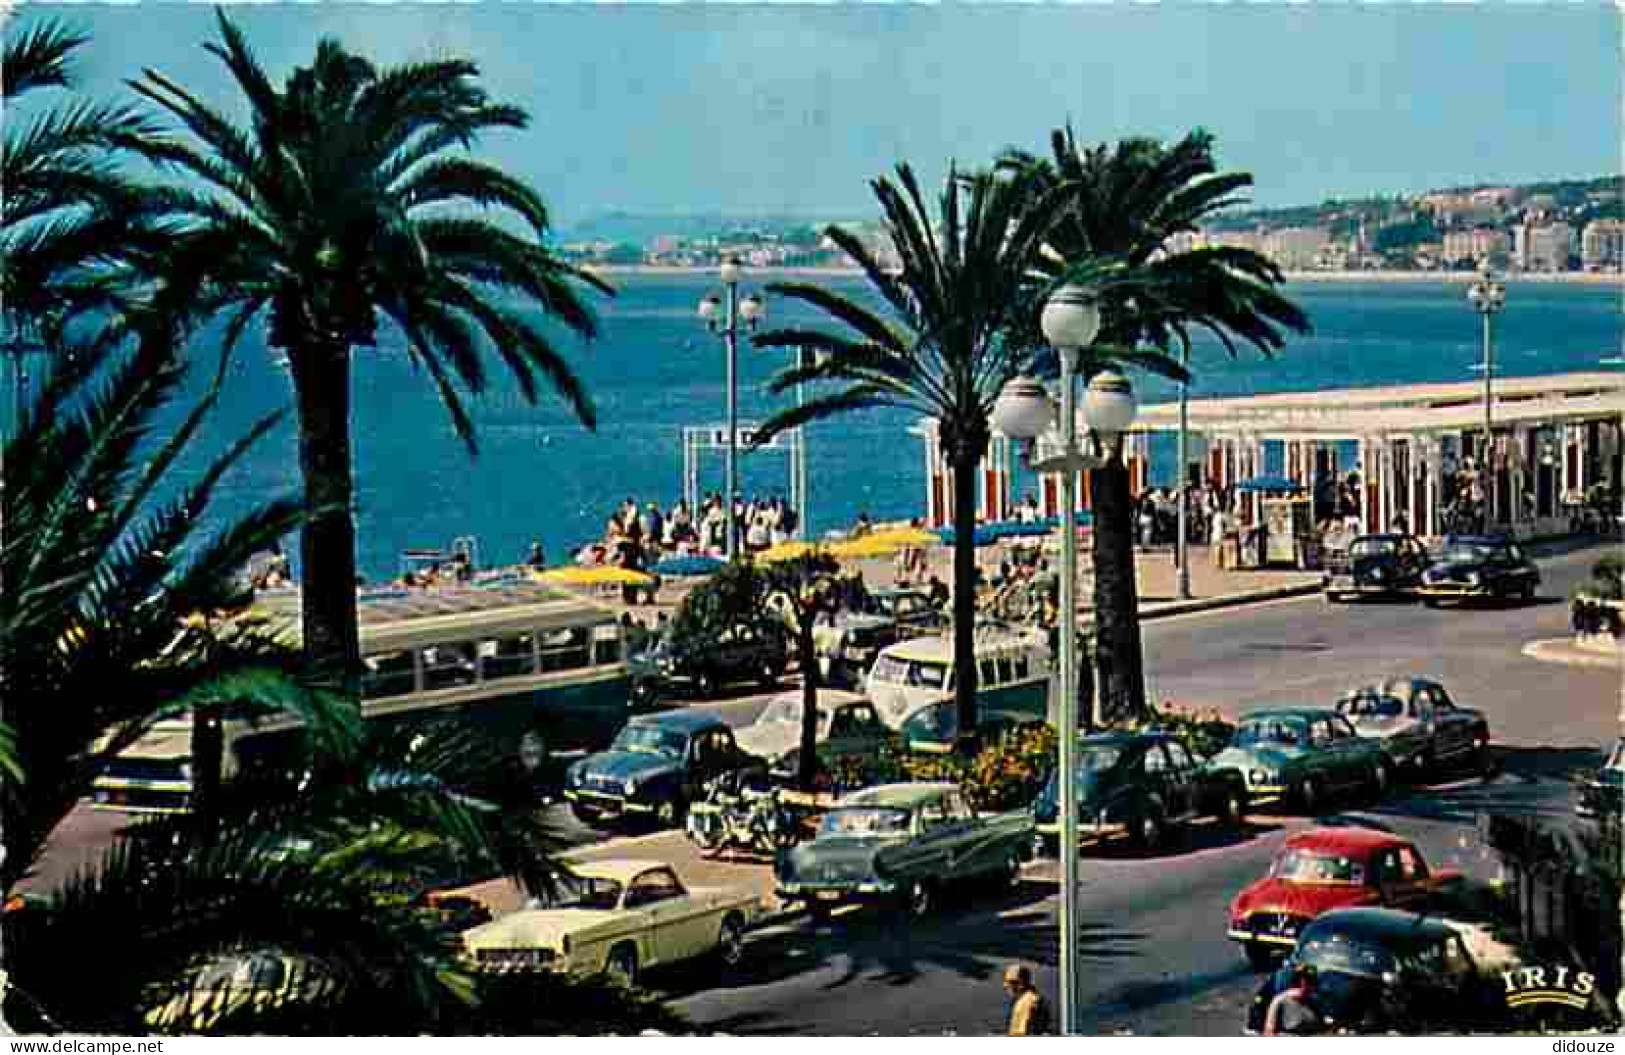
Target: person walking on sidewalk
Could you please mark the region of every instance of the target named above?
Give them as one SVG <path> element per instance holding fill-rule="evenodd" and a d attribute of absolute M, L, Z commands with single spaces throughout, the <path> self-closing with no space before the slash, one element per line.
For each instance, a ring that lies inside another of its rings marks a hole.
<path fill-rule="evenodd" d="M 1004 987 L 1012 998 L 1008 1030 L 1009 1036 L 1042 1036 L 1051 1033 L 1050 1013 L 1047 1005 L 1034 988 L 1031 969 L 1023 964 L 1010 964 L 1004 973 Z"/>

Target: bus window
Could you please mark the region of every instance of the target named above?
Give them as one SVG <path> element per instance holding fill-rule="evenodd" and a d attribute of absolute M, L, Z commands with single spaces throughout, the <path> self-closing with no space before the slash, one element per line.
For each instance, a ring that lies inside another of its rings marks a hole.
<path fill-rule="evenodd" d="M 978 668 L 979 681 L 982 686 L 990 686 L 999 683 L 994 662 L 990 659 L 983 659 L 979 661 Z"/>
<path fill-rule="evenodd" d="M 593 663 L 597 665 L 605 665 L 617 663 L 621 658 L 621 638 L 617 626 L 598 626 L 593 631 L 594 650 Z"/>
<path fill-rule="evenodd" d="M 543 673 L 581 668 L 590 665 L 590 652 L 587 628 L 570 628 L 549 633 L 543 636 L 541 647 L 541 669 Z"/>
<path fill-rule="evenodd" d="M 1014 676 L 1016 680 L 1021 681 L 1027 680 L 1029 676 L 1029 660 L 1026 653 L 1020 653 L 1014 659 Z"/>
<path fill-rule="evenodd" d="M 365 657 L 363 662 L 362 691 L 363 698 L 372 699 L 403 695 L 413 692 L 415 688 L 414 654 L 410 649 Z"/>
<path fill-rule="evenodd" d="M 531 634 L 523 634 L 516 636 L 483 640 L 479 647 L 481 678 L 485 680 L 531 674 L 535 669 L 534 641 Z"/>
<path fill-rule="evenodd" d="M 471 644 L 449 644 L 425 648 L 422 653 L 425 691 L 471 684 L 475 682 L 475 647 Z"/>
<path fill-rule="evenodd" d="M 998 677 L 998 684 L 1004 685 L 1013 682 L 1012 662 L 1009 656 L 999 656 L 996 661 L 996 665 Z"/>

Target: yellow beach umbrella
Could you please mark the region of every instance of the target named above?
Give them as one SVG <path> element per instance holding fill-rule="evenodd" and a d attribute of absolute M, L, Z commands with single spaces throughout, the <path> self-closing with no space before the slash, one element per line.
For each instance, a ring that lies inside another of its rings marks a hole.
<path fill-rule="evenodd" d="M 829 550 L 832 555 L 842 559 L 858 559 L 888 556 L 907 546 L 886 539 L 872 536 L 866 536 L 832 545 Z"/>
<path fill-rule="evenodd" d="M 904 526 L 872 532 L 863 538 L 871 540 L 881 540 L 901 548 L 911 548 L 937 545 L 941 543 L 941 538 L 936 534 L 916 527 Z"/>
<path fill-rule="evenodd" d="M 769 548 L 756 555 L 756 561 L 772 563 L 790 560 L 803 556 L 819 548 L 817 544 L 804 541 L 793 540 L 780 543 Z"/>
<path fill-rule="evenodd" d="M 619 567 L 606 565 L 586 567 L 580 566 L 564 566 L 532 574 L 536 581 L 553 585 L 572 586 L 629 585 L 646 586 L 654 583 L 654 577 L 646 573 Z"/>

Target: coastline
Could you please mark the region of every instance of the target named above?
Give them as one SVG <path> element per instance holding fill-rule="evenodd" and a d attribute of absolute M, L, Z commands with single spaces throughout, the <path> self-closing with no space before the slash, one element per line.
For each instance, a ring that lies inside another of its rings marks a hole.
<path fill-rule="evenodd" d="M 1435 283 L 1451 285 L 1468 284 L 1477 278 L 1476 273 L 1468 271 L 1363 271 L 1284 271 L 1287 283 Z M 1522 283 L 1591 286 L 1625 286 L 1625 272 L 1512 272 L 1505 275 L 1505 281 L 1512 284 Z M 713 274 L 713 268 L 647 264 L 641 265 L 580 265 L 583 270 L 604 277 L 672 276 L 700 276 Z M 859 268 L 847 266 L 771 266 L 751 269 L 756 274 L 810 278 L 837 278 L 860 277 L 863 273 Z"/>

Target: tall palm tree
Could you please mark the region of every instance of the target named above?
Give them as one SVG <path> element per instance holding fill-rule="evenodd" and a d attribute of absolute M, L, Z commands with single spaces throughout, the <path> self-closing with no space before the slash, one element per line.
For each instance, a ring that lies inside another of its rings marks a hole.
<path fill-rule="evenodd" d="M 12 357 L 18 409 L 21 405 L 23 358 L 33 353 L 62 353 L 67 342 L 66 324 L 89 310 L 115 308 L 129 276 L 118 265 L 154 242 L 152 236 L 161 226 L 162 210 L 119 164 L 119 151 L 157 130 L 153 122 L 129 104 L 91 101 L 67 96 L 38 111 L 33 104 L 39 94 L 72 87 L 71 57 L 89 38 L 53 19 L 8 24 L 2 56 L 4 106 L 10 113 L 0 151 L 0 265 L 0 304 L 3 308 L 5 352 Z"/>
<path fill-rule="evenodd" d="M 281 88 L 274 86 L 241 33 L 222 11 L 218 16 L 220 40 L 204 46 L 225 65 L 251 112 L 243 128 L 166 76 L 150 68 L 132 87 L 179 122 L 189 136 L 148 140 L 145 155 L 190 177 L 162 194 L 182 228 L 163 258 L 166 280 L 161 306 L 228 317 L 223 339 L 229 347 L 263 314 L 267 344 L 286 353 L 293 382 L 307 517 L 301 539 L 303 642 L 312 667 L 355 691 L 359 660 L 355 589 L 350 367 L 354 350 L 378 345 L 380 319 L 390 322 L 414 363 L 427 372 L 463 441 L 475 451 L 474 427 L 464 401 L 487 387 L 484 348 L 494 349 L 529 401 L 538 397 L 538 377 L 559 394 L 589 428 L 596 420 L 589 397 L 536 316 L 550 317 L 585 339 L 597 335 L 596 321 L 580 294 L 584 287 L 611 293 L 603 282 L 557 260 L 545 246 L 550 220 L 541 197 L 521 180 L 460 152 L 490 128 L 525 128 L 529 118 L 521 109 L 492 102 L 477 82 L 478 67 L 463 59 L 378 68 L 330 39 L 319 43 L 312 65 L 296 69 Z M 512 233 L 507 217 L 517 218 L 526 233 Z"/>
<path fill-rule="evenodd" d="M 1058 192 L 1066 201 L 1047 237 L 1049 250 L 1038 261 L 1039 270 L 1059 280 L 1110 261 L 1123 270 L 1118 280 L 1100 285 L 1101 331 L 1095 348 L 1088 350 L 1079 373 L 1086 379 L 1104 369 L 1125 366 L 1180 377 L 1172 352 L 1188 361 L 1193 331 L 1215 336 L 1230 356 L 1238 354 L 1238 339 L 1269 357 L 1285 346 L 1287 334 L 1309 332 L 1308 316 L 1277 290 L 1285 277 L 1271 259 L 1245 248 L 1216 246 L 1178 250 L 1171 242 L 1178 235 L 1195 232 L 1219 211 L 1243 203 L 1236 193 L 1254 182 L 1249 173 L 1217 171 L 1211 135 L 1198 129 L 1171 146 L 1150 138 L 1128 138 L 1112 146 L 1082 147 L 1069 127 L 1052 132 L 1049 157 L 1008 150 L 998 167 L 1017 176 L 1036 198 L 1052 200 Z M 1097 682 L 1108 718 L 1144 712 L 1146 703 L 1133 548 L 1132 506 L 1126 467 L 1116 458 L 1092 472 L 1091 485 L 1094 519 Z M 1031 312 L 1023 317 L 1028 343 L 1042 345 Z M 1054 357 L 1039 356 L 1041 370 L 1055 371 Z"/>
<path fill-rule="evenodd" d="M 215 532 L 206 531 L 211 501 L 222 478 L 277 421 L 269 415 L 181 486 L 169 471 L 190 445 L 211 407 L 222 376 L 167 438 L 152 430 L 184 379 L 167 334 L 155 328 L 133 353 L 61 360 L 3 448 L 7 471 L 0 483 L 0 509 L 6 528 L 0 554 L 0 694 L 24 781 L 5 780 L 1 801 L 5 858 L 0 864 L 0 891 L 28 873 L 47 837 L 89 787 L 103 766 L 162 719 L 211 702 L 231 700 L 253 709 L 293 711 L 321 736 L 340 743 L 348 737 L 353 711 L 302 687 L 295 677 L 298 655 L 255 626 L 210 631 L 199 625 L 197 614 L 236 608 L 243 602 L 237 575 L 250 556 L 296 525 L 301 511 L 292 499 L 272 500 Z"/>
<path fill-rule="evenodd" d="M 836 578 L 840 569 L 839 562 L 827 553 L 814 550 L 784 561 L 764 565 L 761 571 L 768 599 L 783 611 L 794 635 L 797 658 L 802 678 L 802 712 L 796 780 L 802 791 L 814 791 L 819 765 L 817 750 L 817 696 L 822 684 L 814 635 L 818 618 L 836 612 Z"/>
<path fill-rule="evenodd" d="M 885 315 L 812 284 L 773 283 L 768 290 L 812 305 L 845 329 L 836 331 L 784 328 L 756 336 L 757 346 L 806 348 L 817 353 L 774 377 L 771 390 L 781 393 L 803 382 L 838 382 L 843 386 L 773 416 L 758 433 L 758 441 L 807 422 L 879 405 L 904 408 L 937 420 L 943 448 L 953 471 L 954 569 L 953 599 L 956 715 L 961 736 L 970 736 L 976 725 L 974 540 L 977 468 L 989 449 L 991 407 L 1005 381 L 1018 373 L 1026 353 L 1006 339 L 1022 306 L 1027 274 L 1052 219 L 1051 201 L 1016 182 L 986 172 L 962 176 L 950 169 L 933 218 L 911 168 L 904 163 L 896 169 L 896 182 L 881 176 L 870 184 L 884 214 L 883 231 L 899 266 L 892 270 L 854 234 L 834 225 L 825 232 L 861 269 L 885 305 Z"/>

